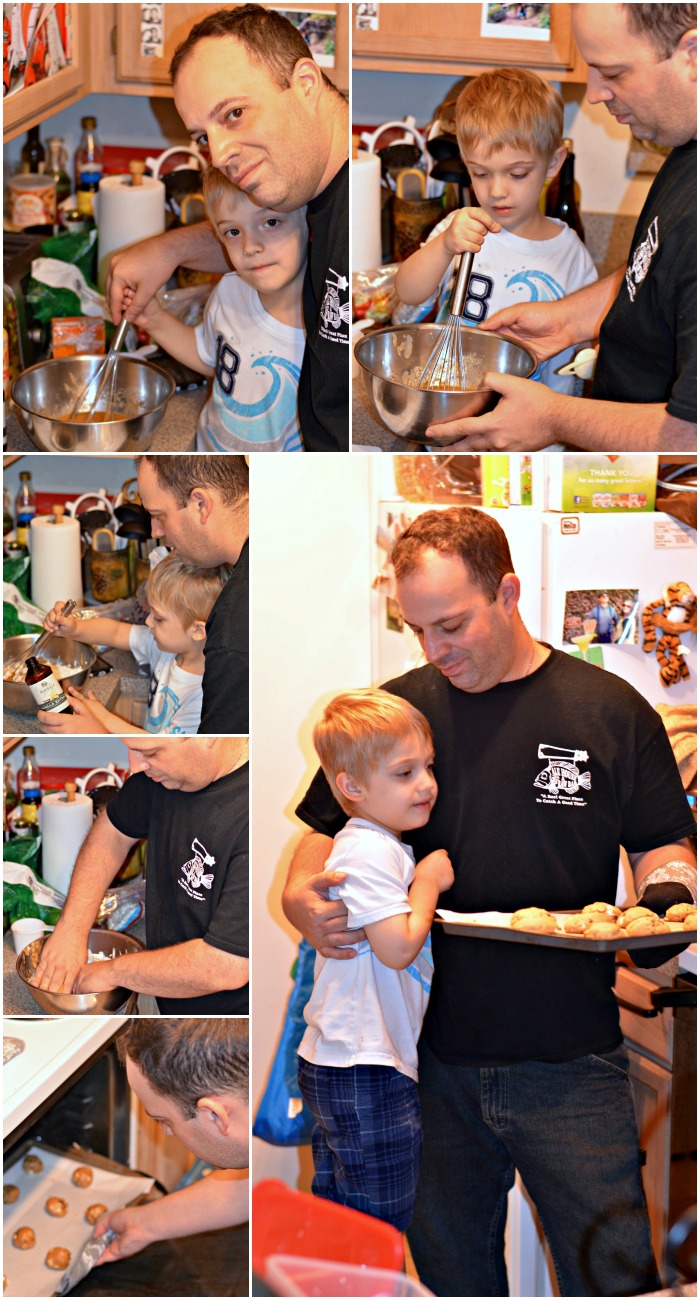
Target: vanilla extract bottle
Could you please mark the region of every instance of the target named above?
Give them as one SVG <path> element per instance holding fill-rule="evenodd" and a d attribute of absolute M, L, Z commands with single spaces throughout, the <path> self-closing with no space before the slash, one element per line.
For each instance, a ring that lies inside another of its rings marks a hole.
<path fill-rule="evenodd" d="M 40 709 L 47 711 L 73 713 L 73 709 L 61 686 L 55 677 L 50 666 L 41 662 L 36 657 L 32 656 L 25 661 L 27 670 L 25 680 L 26 684 L 29 688 L 35 701 Z"/>

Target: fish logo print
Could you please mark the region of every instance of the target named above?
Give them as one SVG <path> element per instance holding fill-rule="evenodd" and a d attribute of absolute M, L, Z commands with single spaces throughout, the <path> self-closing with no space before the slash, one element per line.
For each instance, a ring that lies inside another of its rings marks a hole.
<path fill-rule="evenodd" d="M 184 863 L 181 869 L 184 880 L 180 879 L 179 883 L 191 897 L 201 899 L 205 896 L 197 891 L 201 888 L 210 890 L 213 884 L 214 872 L 205 872 L 205 867 L 214 867 L 216 859 L 208 853 L 203 844 L 195 837 L 191 846 L 193 857 L 188 861 Z"/>

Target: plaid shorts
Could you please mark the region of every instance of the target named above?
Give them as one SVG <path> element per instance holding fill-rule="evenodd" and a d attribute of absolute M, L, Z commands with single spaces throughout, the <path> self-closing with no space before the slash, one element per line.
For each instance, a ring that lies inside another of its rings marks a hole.
<path fill-rule="evenodd" d="M 414 1081 L 392 1067 L 364 1063 L 344 1068 L 315 1065 L 300 1057 L 298 1077 L 301 1093 L 316 1122 L 312 1137 L 312 1149 L 315 1171 L 312 1187 L 313 1194 L 350 1207 L 385 1221 L 403 1231 L 412 1218 L 422 1149 L 422 1135 L 417 1087 Z"/>

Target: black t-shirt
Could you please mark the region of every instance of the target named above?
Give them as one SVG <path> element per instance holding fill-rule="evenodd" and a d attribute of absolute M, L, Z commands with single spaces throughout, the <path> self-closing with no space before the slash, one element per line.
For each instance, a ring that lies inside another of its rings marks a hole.
<path fill-rule="evenodd" d="M 303 289 L 303 312 L 306 342 L 298 392 L 298 412 L 305 451 L 349 451 L 349 339 L 350 317 L 349 242 L 349 165 L 347 161 L 323 192 L 308 204 L 309 256 Z"/>
<path fill-rule="evenodd" d="M 146 938 L 149 951 L 198 939 L 227 953 L 245 958 L 249 955 L 248 894 L 248 763 L 200 790 L 192 793 L 166 789 L 142 773 L 131 776 L 107 807 L 107 815 L 115 828 L 129 838 L 148 838 L 146 881 Z M 158 1007 L 164 1015 L 248 1014 L 248 985 L 241 988 L 190 998 L 157 997 Z"/>
<path fill-rule="evenodd" d="M 249 544 L 246 540 L 231 577 L 222 590 L 206 622 L 205 660 L 202 713 L 198 730 L 198 734 L 249 734 Z"/>
<path fill-rule="evenodd" d="M 440 898 L 440 905 L 456 911 L 514 910 L 529 905 L 555 909 L 577 909 L 596 900 L 615 900 L 620 843 L 632 852 L 654 848 L 694 833 L 694 825 L 661 718 L 620 678 L 555 650 L 533 675 L 475 694 L 459 691 L 432 666 L 422 667 L 386 684 L 385 689 L 409 700 L 426 715 L 434 731 L 438 798 L 427 826 L 406 836 L 418 859 L 438 847 L 449 851 L 455 873 L 455 885 Z M 433 1052 L 442 1062 L 483 1066 L 533 1059 L 565 1060 L 614 1047 L 621 1039 L 613 990 L 614 956 L 447 935 L 439 922 L 433 927 L 434 980 L 423 1032 Z M 296 813 L 315 830 L 333 836 L 346 820 L 319 772 Z"/>
<path fill-rule="evenodd" d="M 696 258 L 697 254 L 696 141 L 692 141 L 672 152 L 654 181 L 636 227 L 627 270 L 616 299 L 603 322 L 600 333 L 600 350 L 591 392 L 594 398 L 631 403 L 665 403 L 668 414 L 692 422 L 696 422 Z M 614 415 L 610 446 L 614 446 Z"/>

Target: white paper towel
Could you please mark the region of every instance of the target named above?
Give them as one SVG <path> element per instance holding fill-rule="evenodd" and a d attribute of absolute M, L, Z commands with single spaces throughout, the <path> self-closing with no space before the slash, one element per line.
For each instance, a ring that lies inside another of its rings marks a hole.
<path fill-rule="evenodd" d="M 60 523 L 56 523 L 53 515 L 38 515 L 31 519 L 29 545 L 31 560 L 31 600 L 45 611 L 51 609 L 57 600 L 73 598 L 78 602 L 82 601 L 81 551 L 80 524 L 77 519 L 65 517 Z"/>
<path fill-rule="evenodd" d="M 64 791 L 49 794 L 45 796 L 40 807 L 39 814 L 42 837 L 42 872 L 44 880 L 55 889 L 67 894 L 75 861 L 81 846 L 92 826 L 94 813 L 94 802 L 89 796 L 76 793 L 74 801 L 69 802 Z"/>
<path fill-rule="evenodd" d="M 352 186 L 352 241 L 351 264 L 353 271 L 371 270 L 382 265 L 381 240 L 381 161 L 378 155 L 367 151 L 360 150 L 357 157 L 352 160 L 351 182 Z"/>
<path fill-rule="evenodd" d="M 165 187 L 162 181 L 144 176 L 141 185 L 133 186 L 129 175 L 103 177 L 99 184 L 97 210 L 98 238 L 98 288 L 104 289 L 111 257 L 116 251 L 136 242 L 161 233 L 165 230 Z"/>

